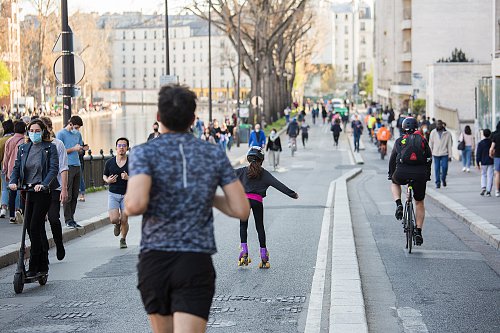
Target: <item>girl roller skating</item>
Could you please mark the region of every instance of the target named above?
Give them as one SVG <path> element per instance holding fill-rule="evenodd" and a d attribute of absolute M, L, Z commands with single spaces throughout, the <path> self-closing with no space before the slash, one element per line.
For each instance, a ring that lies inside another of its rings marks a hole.
<path fill-rule="evenodd" d="M 266 195 L 267 188 L 271 186 L 292 198 L 298 199 L 298 194 L 283 184 L 274 177 L 266 170 L 262 166 L 264 159 L 263 148 L 256 146 L 252 146 L 247 153 L 247 159 L 250 165 L 236 170 L 236 174 L 244 186 L 246 195 L 249 200 L 252 212 L 254 217 L 259 240 L 261 261 L 258 268 L 270 268 L 269 255 L 266 245 L 266 238 L 263 219 L 264 215 L 263 206 L 263 199 Z M 240 230 L 241 250 L 238 261 L 239 266 L 243 265 L 247 266 L 251 261 L 248 255 L 247 234 L 248 224 L 248 220 L 240 220 Z"/>

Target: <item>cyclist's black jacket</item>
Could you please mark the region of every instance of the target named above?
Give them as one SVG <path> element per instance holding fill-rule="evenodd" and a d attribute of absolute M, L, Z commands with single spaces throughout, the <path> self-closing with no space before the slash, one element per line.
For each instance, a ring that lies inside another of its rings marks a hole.
<path fill-rule="evenodd" d="M 271 173 L 264 169 L 260 178 L 258 179 L 249 179 L 247 175 L 248 167 L 243 167 L 235 170 L 237 176 L 242 183 L 244 187 L 246 193 L 257 194 L 265 198 L 268 187 L 273 187 L 284 194 L 290 197 L 295 198 L 296 192 L 290 189 L 285 185 L 275 178 Z"/>
<path fill-rule="evenodd" d="M 390 180 L 397 169 L 398 178 L 403 178 L 412 179 L 420 181 L 426 181 L 430 179 L 431 172 L 432 156 L 431 150 L 426 139 L 424 137 L 425 151 L 425 156 L 427 160 L 427 163 L 423 165 L 412 165 L 404 164 L 397 160 L 398 153 L 400 153 L 403 147 L 402 146 L 401 141 L 403 137 L 401 137 L 396 140 L 390 157 L 389 166 L 389 170 L 388 174 Z"/>

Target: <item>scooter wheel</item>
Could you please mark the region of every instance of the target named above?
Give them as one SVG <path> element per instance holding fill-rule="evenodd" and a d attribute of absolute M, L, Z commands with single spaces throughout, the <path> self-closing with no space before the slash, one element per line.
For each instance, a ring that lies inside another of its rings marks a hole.
<path fill-rule="evenodd" d="M 47 283 L 48 277 L 48 275 L 44 275 L 40 277 L 39 277 L 38 281 L 41 286 L 43 286 Z"/>
<path fill-rule="evenodd" d="M 15 273 L 13 284 L 14 284 L 14 290 L 16 294 L 18 294 L 22 293 L 24 286 L 24 277 L 22 273 Z"/>

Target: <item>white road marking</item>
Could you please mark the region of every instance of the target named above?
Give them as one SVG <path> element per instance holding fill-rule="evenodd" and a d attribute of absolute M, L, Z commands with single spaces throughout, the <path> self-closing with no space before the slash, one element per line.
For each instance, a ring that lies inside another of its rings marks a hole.
<path fill-rule="evenodd" d="M 421 312 L 420 311 L 410 307 L 404 307 L 402 308 L 398 308 L 397 311 L 399 317 L 402 321 L 404 330 L 405 333 L 428 333 L 428 329 L 423 321 Z"/>

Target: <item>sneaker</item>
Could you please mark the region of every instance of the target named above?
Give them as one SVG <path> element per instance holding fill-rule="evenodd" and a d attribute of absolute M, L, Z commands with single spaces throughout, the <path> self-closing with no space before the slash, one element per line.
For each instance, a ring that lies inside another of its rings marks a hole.
<path fill-rule="evenodd" d="M 18 224 L 23 224 L 24 222 L 24 217 L 21 211 L 19 210 L 18 209 L 15 213 L 15 217 L 17 225 Z"/>
<path fill-rule="evenodd" d="M 69 228 L 76 229 L 77 227 L 76 222 L 72 220 L 66 222 L 66 226 Z"/>
<path fill-rule="evenodd" d="M 401 220 L 403 216 L 403 207 L 402 205 L 398 205 L 395 213 L 395 216 L 397 220 Z"/>
<path fill-rule="evenodd" d="M 470 173 L 470 169 L 468 167 L 466 170 L 467 173 Z"/>
<path fill-rule="evenodd" d="M 62 243 L 60 244 L 56 243 L 56 256 L 59 261 L 63 260 L 65 256 L 65 249 L 63 244 Z"/>
<path fill-rule="evenodd" d="M 480 193 L 481 196 L 484 196 L 486 192 L 486 189 L 484 188 L 483 187 Z"/>
<path fill-rule="evenodd" d="M 73 221 L 75 225 L 75 227 L 79 229 L 83 228 L 83 227 L 74 221 Z"/>
<path fill-rule="evenodd" d="M 121 228 L 121 224 L 114 224 L 114 236 L 119 236 L 120 234 Z"/>
<path fill-rule="evenodd" d="M 464 166 L 462 169 L 462 172 L 465 172 L 466 170 L 466 168 Z"/>
<path fill-rule="evenodd" d="M 486 192 L 486 197 L 491 197 L 491 192 Z"/>
<path fill-rule="evenodd" d="M 78 199 L 78 201 L 83 202 L 85 202 L 85 196 L 82 194 L 81 194 Z"/>
<path fill-rule="evenodd" d="M 421 229 L 417 228 L 416 227 L 415 234 L 415 243 L 417 246 L 421 246 L 423 243 L 423 239 L 421 231 Z"/>
<path fill-rule="evenodd" d="M 16 218 L 15 217 L 13 218 L 9 218 L 9 223 L 12 224 L 16 224 L 17 222 L 16 223 Z"/>
<path fill-rule="evenodd" d="M 497 197 L 500 197 L 500 192 L 498 189 L 495 193 L 496 198 Z"/>
<path fill-rule="evenodd" d="M 6 209 L 2 208 L 0 211 L 0 218 L 5 218 L 7 211 L 6 213 Z"/>
<path fill-rule="evenodd" d="M 438 189 L 442 186 L 440 184 L 436 184 L 436 189 Z"/>
<path fill-rule="evenodd" d="M 443 187 L 446 187 L 447 185 L 446 181 L 444 180 L 441 182 L 443 183 Z"/>
<path fill-rule="evenodd" d="M 121 238 L 120 241 L 120 249 L 124 249 L 127 248 L 126 240 L 123 238 Z"/>

